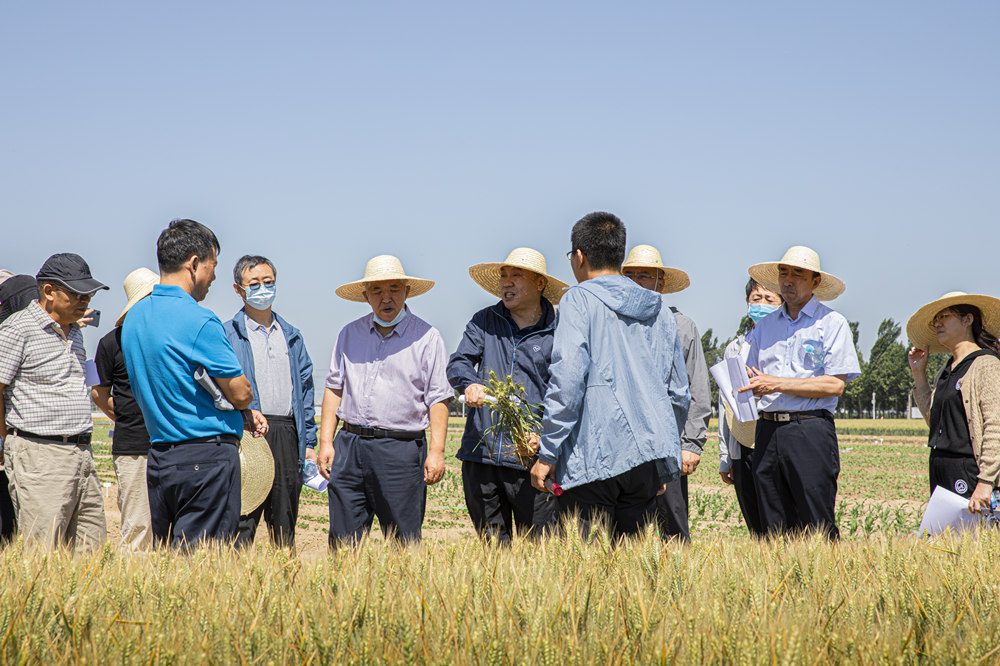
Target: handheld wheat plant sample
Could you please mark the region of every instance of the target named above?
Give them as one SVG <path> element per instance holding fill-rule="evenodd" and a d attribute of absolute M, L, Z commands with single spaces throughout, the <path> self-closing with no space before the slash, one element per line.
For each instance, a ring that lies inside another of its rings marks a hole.
<path fill-rule="evenodd" d="M 486 431 L 497 447 L 512 447 L 521 464 L 528 468 L 537 455 L 539 447 L 538 438 L 541 427 L 541 405 L 532 404 L 527 401 L 525 387 L 513 381 L 509 374 L 501 381 L 492 369 L 489 376 L 489 384 L 484 391 L 491 399 L 486 402 L 490 406 L 491 425 Z M 491 454 L 497 453 L 491 445 Z"/>

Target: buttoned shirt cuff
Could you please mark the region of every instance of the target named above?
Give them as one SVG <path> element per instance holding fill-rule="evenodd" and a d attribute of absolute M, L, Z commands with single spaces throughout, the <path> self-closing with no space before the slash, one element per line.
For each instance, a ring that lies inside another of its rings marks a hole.
<path fill-rule="evenodd" d="M 703 453 L 704 445 L 693 441 L 682 440 L 681 447 L 682 450 L 691 452 L 701 456 Z"/>

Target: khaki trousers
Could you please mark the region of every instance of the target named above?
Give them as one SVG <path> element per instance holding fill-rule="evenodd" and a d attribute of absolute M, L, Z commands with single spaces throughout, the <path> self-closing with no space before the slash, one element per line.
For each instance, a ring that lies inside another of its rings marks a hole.
<path fill-rule="evenodd" d="M 66 546 L 79 552 L 99 547 L 106 539 L 106 522 L 100 485 L 90 445 L 67 444 L 9 435 L 5 440 L 5 458 L 8 463 L 9 489 L 17 517 L 19 531 L 28 543 L 38 543 L 49 549 Z"/>
<path fill-rule="evenodd" d="M 113 457 L 114 466 L 118 482 L 117 504 L 121 514 L 121 549 L 134 551 L 147 550 L 152 546 L 152 531 L 146 477 L 147 455 L 118 455 Z"/>

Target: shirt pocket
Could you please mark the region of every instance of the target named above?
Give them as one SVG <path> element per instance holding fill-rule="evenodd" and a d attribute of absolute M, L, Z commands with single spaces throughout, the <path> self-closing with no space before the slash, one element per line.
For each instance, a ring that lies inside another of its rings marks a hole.
<path fill-rule="evenodd" d="M 822 374 L 825 366 L 825 350 L 822 340 L 815 338 L 807 338 L 801 342 L 796 350 L 796 356 L 797 364 L 805 370 L 818 374 Z"/>

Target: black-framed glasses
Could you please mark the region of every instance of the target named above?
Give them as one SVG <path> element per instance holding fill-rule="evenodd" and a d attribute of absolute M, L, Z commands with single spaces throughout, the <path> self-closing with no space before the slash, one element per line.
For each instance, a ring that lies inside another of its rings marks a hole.
<path fill-rule="evenodd" d="M 576 251 L 577 250 L 573 249 L 566 253 L 566 256 L 568 260 L 572 260 L 572 258 Z"/>

